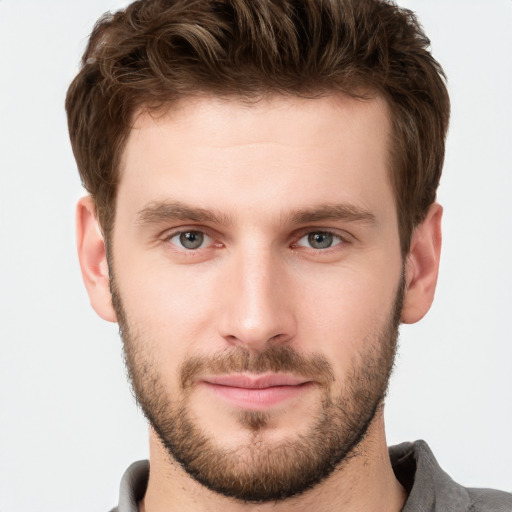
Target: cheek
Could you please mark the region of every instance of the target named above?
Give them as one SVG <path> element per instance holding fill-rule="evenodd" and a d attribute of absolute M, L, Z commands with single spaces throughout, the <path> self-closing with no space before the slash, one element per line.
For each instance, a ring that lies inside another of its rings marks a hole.
<path fill-rule="evenodd" d="M 319 352 L 328 357 L 336 367 L 349 368 L 354 357 L 365 349 L 366 342 L 385 327 L 392 312 L 398 285 L 400 281 L 400 268 L 392 269 L 385 273 L 376 268 L 367 268 L 361 269 L 345 269 L 314 280 L 304 280 L 301 290 L 300 337 L 303 343 L 308 345 L 307 350 Z"/>
<path fill-rule="evenodd" d="M 136 330 L 141 341 L 151 348 L 151 357 L 159 367 L 169 369 L 177 367 L 190 354 L 204 349 L 212 339 L 211 327 L 214 322 L 215 308 L 214 286 L 212 273 L 198 271 L 185 266 L 173 266 L 165 262 L 149 260 L 132 255 L 129 259 L 119 258 L 116 270 L 116 279 L 130 328 Z"/>

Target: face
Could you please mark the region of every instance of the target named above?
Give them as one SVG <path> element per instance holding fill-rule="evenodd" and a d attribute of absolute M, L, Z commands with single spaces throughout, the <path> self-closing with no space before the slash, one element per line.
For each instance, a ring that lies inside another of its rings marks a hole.
<path fill-rule="evenodd" d="M 378 99 L 361 101 L 342 96 L 318 99 L 272 98 L 248 106 L 239 101 L 205 98 L 186 101 L 166 115 L 139 114 L 127 143 L 121 172 L 110 258 L 111 290 L 125 345 L 127 362 L 138 399 L 167 452 L 193 477 L 214 491 L 246 501 L 278 500 L 299 493 L 327 477 L 360 443 L 384 396 L 392 365 L 402 301 L 402 263 L 394 198 L 389 178 L 388 157 L 389 120 L 385 103 Z"/>

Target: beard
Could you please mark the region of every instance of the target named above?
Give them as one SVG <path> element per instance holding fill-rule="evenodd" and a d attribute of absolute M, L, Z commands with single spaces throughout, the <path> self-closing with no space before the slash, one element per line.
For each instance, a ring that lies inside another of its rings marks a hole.
<path fill-rule="evenodd" d="M 340 382 L 336 377 L 328 360 L 320 354 L 303 354 L 284 344 L 274 345 L 262 352 L 254 354 L 240 347 L 229 349 L 211 356 L 192 357 L 184 361 L 178 370 L 180 392 L 177 397 L 169 395 L 164 382 L 164 372 L 159 371 L 156 356 L 151 353 L 151 340 L 144 337 L 139 326 L 130 323 L 114 278 L 111 273 L 111 293 L 124 345 L 125 362 L 136 400 L 172 460 L 177 462 L 190 476 L 210 490 L 225 496 L 246 502 L 260 503 L 282 500 L 299 494 L 315 486 L 358 454 L 357 450 L 376 414 L 383 404 L 394 362 L 404 291 L 403 278 L 399 285 L 392 308 L 385 321 L 359 344 L 364 348 L 354 359 L 352 367 Z M 272 412 L 243 410 L 237 414 L 238 427 L 250 434 L 249 440 L 234 449 L 224 447 L 208 432 L 208 424 L 202 424 L 194 417 L 190 407 L 190 399 L 196 378 L 206 374 L 285 372 L 310 379 L 318 383 L 322 394 L 319 407 L 308 429 L 298 431 L 294 437 L 276 440 L 267 437 Z"/>

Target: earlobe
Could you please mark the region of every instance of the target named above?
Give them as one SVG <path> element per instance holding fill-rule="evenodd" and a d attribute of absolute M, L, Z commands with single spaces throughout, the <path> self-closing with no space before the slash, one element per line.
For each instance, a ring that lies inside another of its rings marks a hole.
<path fill-rule="evenodd" d="M 401 317 L 401 321 L 408 324 L 418 322 L 428 311 L 433 301 L 436 287 L 439 267 L 441 244 L 442 238 L 441 229 L 442 208 L 438 203 L 432 204 L 424 221 L 416 227 L 412 235 L 410 251 L 406 258 L 405 273 L 405 288 L 404 303 Z"/>
<path fill-rule="evenodd" d="M 77 247 L 81 270 L 84 283 L 87 290 L 92 307 L 101 318 L 111 322 L 117 321 L 115 312 L 112 305 L 109 283 L 109 275 L 105 243 L 96 216 L 94 202 L 90 196 L 86 196 L 78 201 L 76 213 Z"/>

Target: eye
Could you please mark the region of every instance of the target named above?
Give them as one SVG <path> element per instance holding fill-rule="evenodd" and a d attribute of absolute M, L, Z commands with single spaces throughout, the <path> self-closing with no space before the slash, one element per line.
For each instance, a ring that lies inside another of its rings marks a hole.
<path fill-rule="evenodd" d="M 183 231 L 175 234 L 168 239 L 169 242 L 175 245 L 180 248 L 188 250 L 196 250 L 201 248 L 210 243 L 211 243 L 211 238 L 203 232 L 199 231 Z"/>
<path fill-rule="evenodd" d="M 297 243 L 298 246 L 310 247 L 311 248 L 317 250 L 327 249 L 334 246 L 341 244 L 344 240 L 339 236 L 331 232 L 321 231 L 311 232 L 300 238 Z"/>

